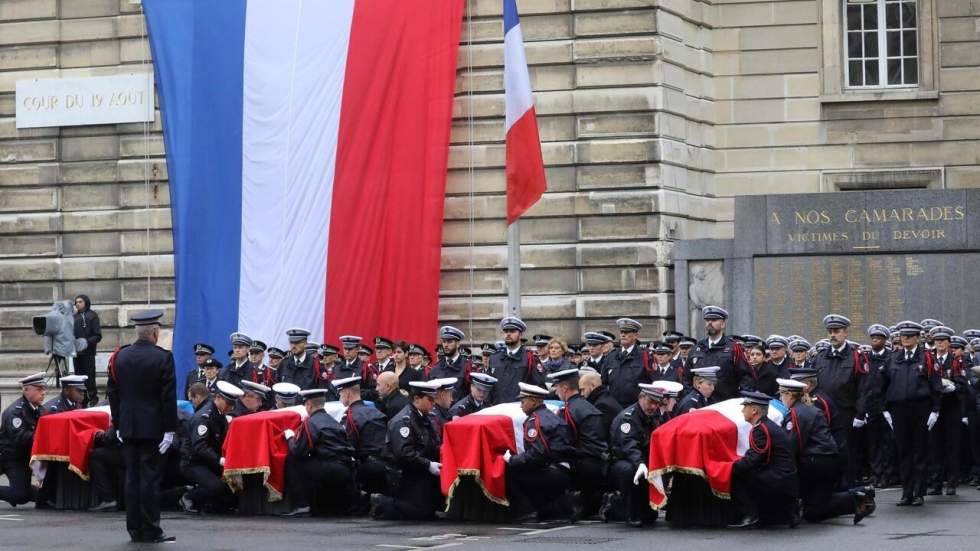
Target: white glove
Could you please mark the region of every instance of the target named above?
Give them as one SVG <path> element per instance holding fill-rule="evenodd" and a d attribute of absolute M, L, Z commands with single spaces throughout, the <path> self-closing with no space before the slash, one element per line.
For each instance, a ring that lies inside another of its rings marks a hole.
<path fill-rule="evenodd" d="M 634 485 L 639 485 L 640 480 L 646 479 L 648 473 L 648 469 L 646 465 L 641 463 L 638 467 L 633 478 Z"/>
<path fill-rule="evenodd" d="M 509 463 L 510 459 L 511 459 L 512 455 L 509 449 L 508 449 L 504 451 L 503 458 L 505 462 L 505 463 Z"/>
<path fill-rule="evenodd" d="M 967 426 L 969 425 L 969 421 L 967 417 L 963 417 L 962 416 L 961 421 L 965 426 Z"/>
<path fill-rule="evenodd" d="M 224 466 L 226 461 L 224 457 L 221 457 L 219 460 L 219 465 L 223 467 Z"/>
<path fill-rule="evenodd" d="M 852 422 L 852 427 L 856 429 L 862 428 L 866 425 L 866 421 L 862 418 L 857 418 L 855 417 Z"/>
<path fill-rule="evenodd" d="M 927 430 L 931 430 L 939 419 L 939 412 L 931 412 L 927 420 Z"/>
<path fill-rule="evenodd" d="M 170 447 L 172 445 L 175 433 L 173 432 L 165 432 L 161 441 L 158 446 L 159 452 L 161 455 L 165 454 Z"/>
<path fill-rule="evenodd" d="M 949 379 L 943 378 L 941 379 L 942 393 L 945 394 L 952 393 L 956 391 L 955 384 Z"/>
<path fill-rule="evenodd" d="M 117 439 L 120 443 L 123 443 L 123 439 L 117 430 L 116 432 L 115 430 L 115 435 Z"/>
<path fill-rule="evenodd" d="M 884 411 L 882 415 L 888 424 L 891 429 L 894 429 L 893 424 L 892 418 L 889 412 L 888 411 Z"/>
<path fill-rule="evenodd" d="M 289 440 L 295 437 L 295 433 L 294 431 L 290 429 L 286 429 L 283 433 L 284 439 Z"/>
<path fill-rule="evenodd" d="M 441 471 L 441 463 L 433 461 L 429 463 L 428 469 L 431 474 L 435 476 L 439 476 Z"/>

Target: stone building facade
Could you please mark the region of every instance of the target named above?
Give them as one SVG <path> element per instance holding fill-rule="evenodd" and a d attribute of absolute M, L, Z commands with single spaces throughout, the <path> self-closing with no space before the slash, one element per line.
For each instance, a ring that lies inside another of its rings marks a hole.
<path fill-rule="evenodd" d="M 523 315 L 533 330 L 575 338 L 585 327 L 613 328 L 611 321 L 623 314 L 643 320 L 647 338 L 674 324 L 671 246 L 680 239 L 733 238 L 733 195 L 828 192 L 856 189 L 980 187 L 980 3 L 976 0 L 518 0 L 550 189 L 522 221 Z M 17 80 L 149 71 L 149 50 L 139 4 L 126 0 L 5 0 L 0 3 L 0 388 L 8 387 L 17 375 L 46 365 L 29 320 L 57 299 L 90 293 L 105 324 L 103 351 L 128 338 L 121 326 L 130 311 L 150 303 L 164 308 L 172 321 L 174 291 L 168 186 L 159 112 L 154 123 L 16 130 L 14 86 Z M 491 340 L 506 305 L 501 1 L 466 0 L 446 197 L 440 317 L 465 329 L 478 341 Z M 902 36 L 897 53 L 890 50 L 893 29 Z M 898 65 L 898 85 L 867 85 L 890 81 Z"/>

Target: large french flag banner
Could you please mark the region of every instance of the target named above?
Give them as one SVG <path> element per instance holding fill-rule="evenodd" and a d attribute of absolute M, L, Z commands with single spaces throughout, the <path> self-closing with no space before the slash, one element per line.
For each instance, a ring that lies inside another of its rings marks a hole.
<path fill-rule="evenodd" d="M 338 335 L 382 336 L 426 343 L 436 336 L 444 196 L 457 55 L 464 0 L 144 0 L 163 121 L 173 220 L 176 290 L 175 352 L 180 377 L 192 366 L 192 343 L 207 342 L 223 352 L 230 332 L 239 331 L 278 347 L 286 346 L 285 329 L 301 326 L 312 331 L 311 340 L 336 343 Z"/>
<path fill-rule="evenodd" d="M 648 465 L 650 486 L 649 497 L 651 507 L 658 509 L 667 505 L 667 495 L 662 476 L 674 472 L 695 475 L 705 479 L 714 495 L 728 499 L 731 493 L 732 465 L 749 449 L 749 434 L 751 426 L 742 415 L 742 399 L 736 398 L 710 405 L 676 417 L 654 430 L 651 436 L 649 461 Z M 777 424 L 782 424 L 783 415 L 779 401 L 772 401 L 768 410 L 768 418 Z"/>
<path fill-rule="evenodd" d="M 504 77 L 505 101 L 507 220 L 508 225 L 512 223 L 539 200 L 547 186 L 536 117 L 522 34 L 515 0 L 503 0 L 504 32 Z"/>

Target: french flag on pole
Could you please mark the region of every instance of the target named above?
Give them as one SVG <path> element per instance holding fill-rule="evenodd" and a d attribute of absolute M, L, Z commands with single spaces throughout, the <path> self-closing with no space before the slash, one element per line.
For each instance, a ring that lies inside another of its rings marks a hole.
<path fill-rule="evenodd" d="M 504 65 L 506 152 L 507 223 L 511 224 L 536 203 L 547 188 L 540 141 L 520 24 L 515 0 L 503 0 L 504 32 Z"/>
<path fill-rule="evenodd" d="M 336 344 L 342 334 L 432 342 L 437 326 L 443 211 L 454 83 L 464 0 L 395 0 L 144 0 L 164 129 L 173 226 L 176 308 L 174 347 L 179 376 L 193 366 L 193 342 L 206 342 L 223 352 L 230 332 L 241 331 L 272 346 L 285 347 L 288 327 L 312 330 L 311 341 Z"/>

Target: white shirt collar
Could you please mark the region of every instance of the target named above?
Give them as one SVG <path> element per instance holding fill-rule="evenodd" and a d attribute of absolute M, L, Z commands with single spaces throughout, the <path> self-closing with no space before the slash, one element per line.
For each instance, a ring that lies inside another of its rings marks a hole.
<path fill-rule="evenodd" d="M 507 350 L 508 354 L 513 355 L 517 353 L 520 349 L 520 345 L 519 344 L 516 348 L 512 348 L 514 349 L 508 347 L 506 350 Z"/>

